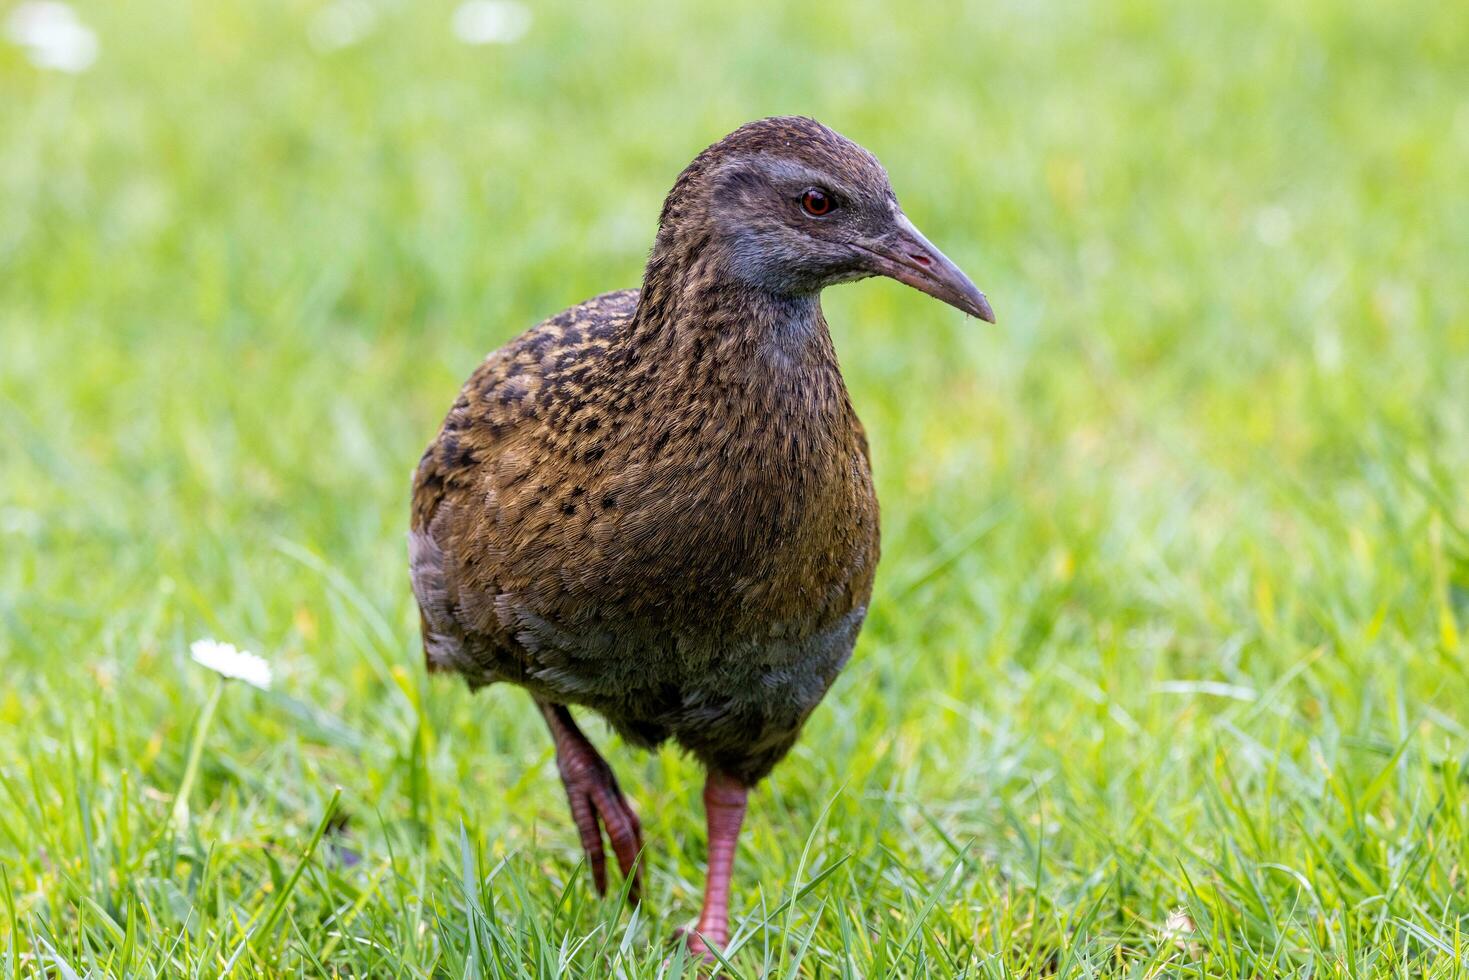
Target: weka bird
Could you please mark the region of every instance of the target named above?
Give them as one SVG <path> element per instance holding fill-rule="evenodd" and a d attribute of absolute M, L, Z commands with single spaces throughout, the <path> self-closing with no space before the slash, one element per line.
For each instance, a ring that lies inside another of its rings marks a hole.
<path fill-rule="evenodd" d="M 471 376 L 419 464 L 414 485 L 410 561 L 428 667 L 462 674 L 473 687 L 505 680 L 530 690 L 550 730 L 572 812 L 598 891 L 606 891 L 603 829 L 624 875 L 637 873 L 641 826 L 609 767 L 573 720 L 569 704 L 593 709 L 634 745 L 652 747 L 671 737 L 707 766 L 708 870 L 702 912 L 688 943 L 700 954 L 727 943 L 730 873 L 748 791 L 782 758 L 848 658 L 866 612 L 879 550 L 878 516 L 864 432 L 850 402 L 818 300 L 824 286 L 875 276 L 892 277 L 986 321 L 994 316 L 982 292 L 903 215 L 880 162 L 864 149 L 809 118 L 770 118 L 745 125 L 699 154 L 678 178 L 665 202 L 641 288 L 607 293 L 560 313 L 489 355 Z"/>

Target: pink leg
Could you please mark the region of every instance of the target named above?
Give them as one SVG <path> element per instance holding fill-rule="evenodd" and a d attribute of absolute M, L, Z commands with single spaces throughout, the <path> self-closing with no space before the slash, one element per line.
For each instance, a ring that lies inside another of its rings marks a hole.
<path fill-rule="evenodd" d="M 748 789 L 743 783 L 724 773 L 710 771 L 704 791 L 708 842 L 708 864 L 703 904 L 697 926 L 686 937 L 690 950 L 710 961 L 714 959 L 709 947 L 723 948 L 729 941 L 729 900 L 731 877 L 737 842 L 746 808 Z"/>
<path fill-rule="evenodd" d="M 643 846 L 640 822 L 620 790 L 610 767 L 577 726 L 566 706 L 537 701 L 554 739 L 558 769 L 567 793 L 571 812 L 583 845 L 598 893 L 605 894 L 607 887 L 606 863 L 602 840 L 603 827 L 624 876 L 633 876 L 628 900 L 637 902 L 641 891 L 641 869 L 638 859 Z"/>

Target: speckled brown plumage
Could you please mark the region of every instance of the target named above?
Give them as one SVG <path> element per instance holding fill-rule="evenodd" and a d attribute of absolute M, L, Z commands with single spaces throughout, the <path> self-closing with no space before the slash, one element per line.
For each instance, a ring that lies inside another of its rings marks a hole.
<path fill-rule="evenodd" d="M 901 215 L 881 167 L 869 153 L 810 119 L 782 118 L 750 123 L 700 154 L 678 179 L 666 202 L 641 289 L 607 293 L 554 316 L 488 356 L 470 378 L 421 461 L 414 484 L 410 560 L 429 667 L 461 673 L 474 686 L 505 680 L 527 688 L 544 706 L 581 705 L 598 712 L 632 743 L 650 747 L 671 737 L 742 793 L 784 756 L 850 654 L 865 613 L 878 557 L 878 517 L 864 433 L 846 391 L 818 298 L 822 286 L 875 274 L 892 275 L 988 319 L 983 297 Z M 830 196 L 833 214 L 812 215 L 812 188 Z M 547 715 L 560 748 L 559 715 Z"/>

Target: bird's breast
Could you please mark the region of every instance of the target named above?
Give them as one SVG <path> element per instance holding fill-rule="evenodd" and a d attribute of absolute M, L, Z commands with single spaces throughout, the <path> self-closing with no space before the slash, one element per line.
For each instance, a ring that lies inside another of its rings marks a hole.
<path fill-rule="evenodd" d="M 649 445 L 659 451 L 639 457 L 618 477 L 611 495 L 627 504 L 617 523 L 618 548 L 628 572 L 669 615 L 684 623 L 708 623 L 713 629 L 743 634 L 813 629 L 865 602 L 876 554 L 876 506 L 866 459 L 850 432 L 851 422 L 843 417 L 717 404 L 693 408 L 652 427 Z"/>

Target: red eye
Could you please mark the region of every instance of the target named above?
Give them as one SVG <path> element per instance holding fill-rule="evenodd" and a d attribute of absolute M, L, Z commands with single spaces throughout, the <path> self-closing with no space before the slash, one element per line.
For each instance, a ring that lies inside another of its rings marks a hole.
<path fill-rule="evenodd" d="M 833 209 L 834 205 L 832 199 L 824 192 L 816 188 L 809 188 L 802 194 L 801 203 L 803 210 L 809 215 L 819 217 L 829 214 Z"/>

